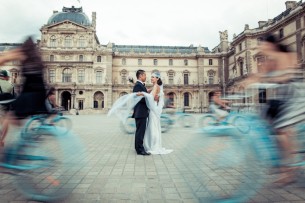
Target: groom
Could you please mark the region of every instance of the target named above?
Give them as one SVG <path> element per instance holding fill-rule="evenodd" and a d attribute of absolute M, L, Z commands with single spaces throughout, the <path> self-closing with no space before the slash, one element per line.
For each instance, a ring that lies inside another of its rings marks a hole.
<path fill-rule="evenodd" d="M 146 152 L 143 145 L 143 141 L 147 124 L 147 120 L 149 115 L 149 110 L 146 104 L 145 98 L 142 98 L 137 104 L 134 108 L 134 112 L 132 117 L 135 118 L 136 123 L 135 144 L 135 149 L 138 155 L 150 155 L 150 153 Z M 147 90 L 145 86 L 146 76 L 146 74 L 144 70 L 138 70 L 136 73 L 137 81 L 133 89 L 133 92 L 146 92 L 147 94 Z"/>

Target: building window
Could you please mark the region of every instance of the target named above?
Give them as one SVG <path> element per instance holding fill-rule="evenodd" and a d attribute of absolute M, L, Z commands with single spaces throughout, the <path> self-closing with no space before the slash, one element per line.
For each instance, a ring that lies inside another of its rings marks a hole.
<path fill-rule="evenodd" d="M 172 85 L 174 84 L 174 71 L 170 70 L 168 73 L 169 80 L 169 84 Z"/>
<path fill-rule="evenodd" d="M 96 71 L 96 83 L 101 84 L 102 82 L 102 71 Z"/>
<path fill-rule="evenodd" d="M 169 59 L 169 66 L 173 66 L 173 59 Z"/>
<path fill-rule="evenodd" d="M 184 93 L 184 106 L 187 106 L 188 108 L 189 104 L 189 93 Z"/>
<path fill-rule="evenodd" d="M 239 50 L 242 51 L 242 43 L 240 43 L 239 46 Z"/>
<path fill-rule="evenodd" d="M 71 82 L 72 80 L 71 81 L 72 77 L 72 72 L 70 68 L 66 68 L 63 70 L 63 74 L 62 81 L 65 82 Z"/>
<path fill-rule="evenodd" d="M 209 70 L 207 74 L 208 74 L 208 84 L 214 84 L 214 79 L 216 72 L 213 70 Z"/>
<path fill-rule="evenodd" d="M 189 74 L 188 73 L 184 73 L 184 84 L 187 85 L 189 84 Z"/>
<path fill-rule="evenodd" d="M 126 65 L 126 58 L 123 58 L 122 61 L 122 65 Z"/>
<path fill-rule="evenodd" d="M 50 43 L 50 47 L 56 47 L 56 37 L 55 36 L 51 36 Z"/>
<path fill-rule="evenodd" d="M 84 36 L 81 36 L 79 39 L 79 47 L 83 48 L 84 46 L 85 48 L 85 40 Z"/>
<path fill-rule="evenodd" d="M 158 65 L 158 61 L 159 60 L 155 59 L 153 61 L 154 66 L 157 66 Z"/>
<path fill-rule="evenodd" d="M 97 62 L 101 62 L 101 56 L 97 56 Z"/>
<path fill-rule="evenodd" d="M 85 79 L 85 70 L 84 69 L 80 69 L 79 71 L 78 69 L 78 81 L 79 83 L 83 83 Z"/>
<path fill-rule="evenodd" d="M 188 66 L 188 60 L 186 58 L 184 61 L 184 65 L 187 66 Z"/>
<path fill-rule="evenodd" d="M 55 81 L 55 70 L 49 70 L 49 81 L 50 83 L 54 83 Z"/>
<path fill-rule="evenodd" d="M 138 65 L 141 66 L 142 64 L 142 59 L 138 59 Z"/>
<path fill-rule="evenodd" d="M 213 59 L 209 59 L 209 65 L 213 65 Z"/>
<path fill-rule="evenodd" d="M 65 39 L 65 47 L 70 48 L 72 47 L 72 41 L 71 36 L 66 36 Z"/>
<path fill-rule="evenodd" d="M 50 55 L 50 61 L 54 61 L 54 55 Z"/>
<path fill-rule="evenodd" d="M 245 62 L 241 61 L 239 63 L 240 68 L 240 72 L 241 76 L 244 75 L 244 63 Z"/>
<path fill-rule="evenodd" d="M 79 61 L 82 62 L 84 61 L 84 59 L 83 55 L 79 55 Z"/>
<path fill-rule="evenodd" d="M 79 110 L 83 110 L 83 100 L 79 100 L 78 103 L 78 108 Z"/>
<path fill-rule="evenodd" d="M 282 27 L 279 31 L 279 37 L 280 39 L 284 37 L 284 29 Z"/>
<path fill-rule="evenodd" d="M 125 84 L 127 84 L 127 72 L 124 68 L 124 70 L 122 70 L 120 74 L 121 76 L 121 80 L 122 82 L 120 83 Z"/>
<path fill-rule="evenodd" d="M 266 103 L 266 89 L 259 89 L 259 103 Z"/>

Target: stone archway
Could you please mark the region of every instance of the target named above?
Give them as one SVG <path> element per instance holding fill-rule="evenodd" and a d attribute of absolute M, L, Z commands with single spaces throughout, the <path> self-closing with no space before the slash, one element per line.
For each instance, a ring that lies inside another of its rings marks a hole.
<path fill-rule="evenodd" d="M 94 109 L 103 109 L 104 107 L 104 94 L 100 91 L 96 91 L 98 92 L 95 92 L 93 100 L 94 101 L 93 106 Z"/>
<path fill-rule="evenodd" d="M 67 109 L 67 111 L 71 109 L 71 93 L 68 91 L 63 91 L 61 95 L 61 102 L 62 108 L 63 106 L 66 111 Z"/>

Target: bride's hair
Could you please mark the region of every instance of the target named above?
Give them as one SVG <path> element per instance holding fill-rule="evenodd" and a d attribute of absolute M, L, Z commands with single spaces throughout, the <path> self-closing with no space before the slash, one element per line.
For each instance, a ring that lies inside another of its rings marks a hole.
<path fill-rule="evenodd" d="M 157 83 L 160 87 L 163 83 L 161 79 L 162 78 L 158 78 Z"/>

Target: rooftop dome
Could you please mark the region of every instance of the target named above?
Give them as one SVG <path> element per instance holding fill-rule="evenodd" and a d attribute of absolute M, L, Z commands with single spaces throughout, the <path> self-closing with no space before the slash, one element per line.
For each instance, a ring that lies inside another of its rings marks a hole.
<path fill-rule="evenodd" d="M 90 21 L 88 17 L 85 13 L 83 13 L 82 7 L 78 8 L 75 8 L 73 5 L 72 8 L 63 7 L 62 12 L 54 12 L 54 13 L 49 19 L 47 24 L 49 25 L 65 21 L 65 20 L 69 20 L 78 24 L 86 26 L 90 26 L 91 25 Z"/>

